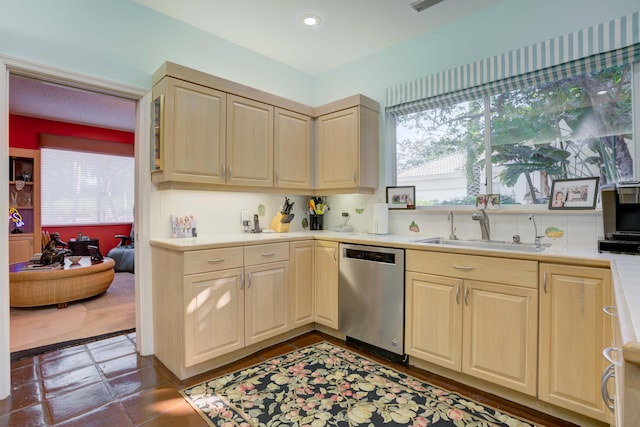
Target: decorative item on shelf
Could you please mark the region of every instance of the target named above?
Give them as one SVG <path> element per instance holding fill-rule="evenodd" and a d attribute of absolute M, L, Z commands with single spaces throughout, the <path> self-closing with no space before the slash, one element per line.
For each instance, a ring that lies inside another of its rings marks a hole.
<path fill-rule="evenodd" d="M 386 187 L 386 201 L 389 209 L 415 209 L 415 186 L 393 186 L 389 187 Z"/>
<path fill-rule="evenodd" d="M 23 233 L 21 229 L 22 226 L 24 226 L 24 222 L 20 213 L 17 208 L 10 208 L 9 211 L 9 220 L 13 223 L 14 227 L 11 232 L 12 234 L 16 234 Z"/>
<path fill-rule="evenodd" d="M 30 182 L 31 180 L 31 176 L 32 174 L 28 172 L 22 172 L 22 180 L 25 182 Z"/>

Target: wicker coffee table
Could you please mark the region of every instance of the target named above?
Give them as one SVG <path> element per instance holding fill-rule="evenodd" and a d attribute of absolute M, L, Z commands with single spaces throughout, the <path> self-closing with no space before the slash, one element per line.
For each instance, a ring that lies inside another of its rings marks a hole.
<path fill-rule="evenodd" d="M 106 256 L 102 262 L 93 263 L 90 257 L 82 257 L 78 264 L 72 264 L 69 259 L 65 259 L 64 269 L 46 270 L 20 271 L 28 262 L 10 264 L 10 307 L 32 307 L 57 304 L 58 308 L 65 308 L 70 302 L 101 294 L 108 289 L 114 278 L 114 260 Z"/>

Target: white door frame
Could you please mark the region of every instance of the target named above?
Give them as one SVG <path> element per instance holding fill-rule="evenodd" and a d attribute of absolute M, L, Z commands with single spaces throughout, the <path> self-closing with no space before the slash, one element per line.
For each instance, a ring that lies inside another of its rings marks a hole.
<path fill-rule="evenodd" d="M 0 55 L 0 161 L 6 162 L 8 157 L 9 137 L 8 129 L 9 115 L 9 74 L 14 73 L 102 93 L 119 96 L 137 101 L 135 139 L 135 180 L 136 184 L 135 199 L 135 231 L 136 251 L 135 258 L 136 270 L 135 279 L 137 344 L 140 355 L 153 354 L 152 296 L 151 289 L 151 252 L 149 248 L 150 224 L 150 194 L 152 190 L 149 174 L 149 152 L 145 141 L 149 140 L 149 107 L 151 95 L 149 90 L 110 81 L 37 63 Z M 0 227 L 0 241 L 6 242 L 0 248 L 0 400 L 9 396 L 11 391 L 10 358 L 10 332 L 8 231 L 8 227 Z M 8 213 L 8 176 L 0 173 L 0 210 Z"/>

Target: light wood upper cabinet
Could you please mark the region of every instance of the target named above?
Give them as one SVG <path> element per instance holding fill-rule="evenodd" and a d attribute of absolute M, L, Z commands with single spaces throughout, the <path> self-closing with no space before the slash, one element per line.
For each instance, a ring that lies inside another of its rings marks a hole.
<path fill-rule="evenodd" d="M 606 422 L 610 421 L 611 416 L 602 399 L 600 389 L 602 373 L 607 364 L 601 352 L 611 341 L 611 325 L 602 310 L 604 306 L 610 305 L 611 274 L 609 269 L 562 265 L 540 264 L 540 355 L 539 378 L 539 399 Z"/>
<path fill-rule="evenodd" d="M 317 173 L 316 188 L 321 190 L 326 189 L 344 189 L 373 188 L 377 187 L 378 182 L 378 112 L 363 106 L 356 106 L 317 117 Z"/>
<path fill-rule="evenodd" d="M 304 241 L 296 241 L 290 243 L 290 307 L 292 328 L 315 322 L 314 317 L 315 309 L 314 305 L 315 273 L 314 262 L 315 252 L 313 239 Z"/>
<path fill-rule="evenodd" d="M 250 186 L 273 186 L 273 130 L 274 110 L 273 106 L 233 95 L 227 95 L 227 184 Z"/>
<path fill-rule="evenodd" d="M 406 299 L 405 330 L 407 354 L 444 367 L 461 372 L 531 395 L 536 395 L 538 302 L 537 297 L 537 262 L 512 259 L 406 250 Z M 498 274 L 518 271 L 512 274 Z"/>
<path fill-rule="evenodd" d="M 289 188 L 310 189 L 312 185 L 312 177 L 311 162 L 312 158 L 311 147 L 311 117 L 279 108 L 275 108 L 274 137 L 274 164 L 275 172 L 274 183 L 276 187 Z"/>
<path fill-rule="evenodd" d="M 153 97 L 164 96 L 163 145 L 163 169 L 152 173 L 152 181 L 157 182 L 169 181 L 208 184 L 225 183 L 226 114 L 226 94 L 220 91 L 169 77 L 165 77 L 153 87 Z"/>
<path fill-rule="evenodd" d="M 338 242 L 320 241 L 315 241 L 315 266 L 316 276 L 315 299 L 315 322 L 338 330 L 339 324 L 338 291 L 339 287 L 339 265 L 338 254 L 339 246 Z"/>

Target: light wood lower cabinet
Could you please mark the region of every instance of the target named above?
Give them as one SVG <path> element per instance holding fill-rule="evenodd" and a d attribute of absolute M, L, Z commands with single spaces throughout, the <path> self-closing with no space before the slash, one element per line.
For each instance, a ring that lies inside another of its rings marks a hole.
<path fill-rule="evenodd" d="M 244 321 L 245 317 L 244 291 L 242 286 L 243 276 L 243 269 L 232 269 L 184 276 L 184 305 L 185 309 L 184 326 L 185 366 L 189 367 L 241 348 L 245 345 Z"/>
<path fill-rule="evenodd" d="M 291 330 L 289 311 L 289 242 L 272 244 L 181 252 L 158 248 L 152 248 L 154 268 L 153 286 L 155 354 L 172 372 L 182 379 L 199 372 L 197 365 Z"/>
<path fill-rule="evenodd" d="M 540 263 L 540 351 L 539 382 L 539 399 L 605 422 L 610 421 L 611 416 L 602 399 L 600 390 L 602 373 L 607 364 L 601 352 L 611 341 L 610 323 L 601 309 L 610 304 L 611 273 L 610 269 Z"/>
<path fill-rule="evenodd" d="M 34 247 L 34 234 L 19 234 L 17 235 L 10 235 L 9 242 L 9 264 L 28 261 L 30 258 L 36 251 Z"/>
<path fill-rule="evenodd" d="M 315 269 L 316 273 L 315 300 L 315 321 L 320 324 L 324 325 L 337 330 L 339 326 L 338 292 L 339 270 L 338 252 L 339 248 L 338 242 L 320 241 L 315 241 Z"/>
<path fill-rule="evenodd" d="M 290 311 L 292 328 L 294 328 L 314 322 L 315 310 L 314 298 L 315 284 L 315 269 L 314 265 L 315 251 L 313 239 L 304 241 L 296 241 L 290 243 Z"/>
<path fill-rule="evenodd" d="M 477 256 L 423 252 L 407 250 L 405 336 L 406 354 L 450 369 L 461 372 L 531 395 L 536 395 L 537 351 L 537 262 Z M 505 271 L 519 271 L 521 278 L 516 280 L 511 274 L 498 275 L 493 273 L 497 265 Z M 425 273 L 431 271 L 458 272 L 459 277 L 442 276 Z M 492 278 L 492 282 L 473 278 Z M 521 285 L 517 286 L 511 283 L 516 281 Z M 505 280 L 508 284 L 496 283 Z"/>

